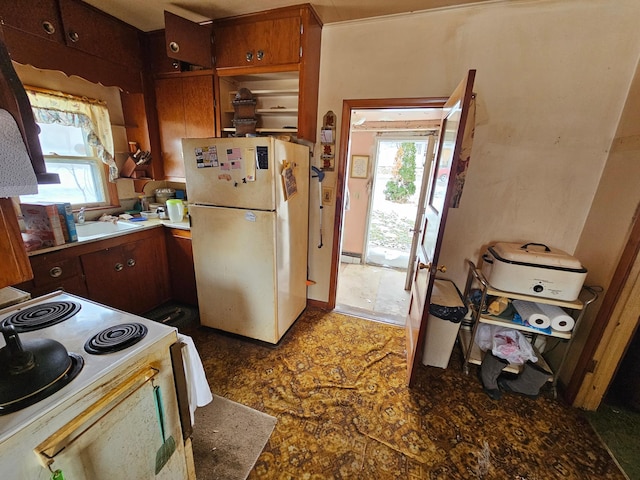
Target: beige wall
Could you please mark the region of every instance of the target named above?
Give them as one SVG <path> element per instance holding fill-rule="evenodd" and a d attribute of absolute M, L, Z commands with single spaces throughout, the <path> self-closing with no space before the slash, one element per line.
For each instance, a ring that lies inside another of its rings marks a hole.
<path fill-rule="evenodd" d="M 450 211 L 441 259 L 449 268 L 450 277 L 462 285 L 465 275 L 464 258 L 477 259 L 483 246 L 493 241 L 538 241 L 574 253 L 599 182 L 640 53 L 640 31 L 637 27 L 640 5 L 636 0 L 617 0 L 614 9 L 609 1 L 559 0 L 555 1 L 513 1 L 330 25 L 323 28 L 318 119 L 328 110 L 341 113 L 343 99 L 438 96 L 449 95 L 468 69 L 476 69 L 477 125 L 470 167 L 460 208 Z M 324 208 L 324 248 L 310 251 L 310 277 L 318 283 L 309 288 L 310 299 L 328 301 L 333 209 Z M 317 225 L 317 198 L 311 195 L 311 225 Z M 326 173 L 325 185 L 335 185 L 336 173 Z M 317 242 L 317 232 L 311 229 L 312 244 Z M 589 259 L 585 259 L 586 268 L 597 268 Z"/>
<path fill-rule="evenodd" d="M 605 287 L 609 285 L 623 249 L 626 243 L 630 228 L 640 200 L 640 64 L 639 62 L 620 120 L 617 131 L 611 145 L 609 156 L 576 250 L 575 255 L 590 266 L 588 282 Z M 574 368 L 598 309 L 604 295 L 602 294 L 593 308 L 588 311 L 583 322 L 584 327 L 577 334 L 572 346 L 562 380 L 568 381 L 568 375 Z"/>

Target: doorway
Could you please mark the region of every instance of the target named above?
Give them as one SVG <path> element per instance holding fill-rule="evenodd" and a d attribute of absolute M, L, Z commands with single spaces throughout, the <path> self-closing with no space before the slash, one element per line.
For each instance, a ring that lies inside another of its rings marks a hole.
<path fill-rule="evenodd" d="M 404 325 L 409 306 L 411 272 L 417 239 L 416 225 L 420 225 L 422 214 L 420 206 L 424 201 L 424 180 L 428 175 L 441 117 L 441 108 L 390 108 L 356 109 L 351 111 L 346 169 L 340 262 L 337 278 L 335 309 L 340 312 L 387 323 Z"/>

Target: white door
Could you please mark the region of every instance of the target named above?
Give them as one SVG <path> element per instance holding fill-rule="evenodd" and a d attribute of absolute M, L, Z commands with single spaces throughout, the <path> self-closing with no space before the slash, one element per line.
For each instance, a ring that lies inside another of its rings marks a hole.
<path fill-rule="evenodd" d="M 438 147 L 435 160 L 432 164 L 429 181 L 430 185 L 422 230 L 422 239 L 419 246 L 415 262 L 415 276 L 411 291 L 410 305 L 406 323 L 408 386 L 414 386 L 416 369 L 421 360 L 432 288 L 436 270 L 444 271 L 445 267 L 437 264 L 440 252 L 448 208 L 453 198 L 456 178 L 451 172 L 455 172 L 460 154 L 462 140 L 467 122 L 468 107 L 471 101 L 475 70 L 470 70 L 465 78 L 458 86 L 444 106 Z"/>

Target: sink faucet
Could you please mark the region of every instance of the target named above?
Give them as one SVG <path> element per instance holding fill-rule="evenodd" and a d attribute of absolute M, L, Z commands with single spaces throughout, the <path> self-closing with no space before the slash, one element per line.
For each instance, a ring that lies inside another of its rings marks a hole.
<path fill-rule="evenodd" d="M 81 207 L 77 215 L 77 223 L 80 224 L 84 224 L 85 222 L 85 207 Z"/>

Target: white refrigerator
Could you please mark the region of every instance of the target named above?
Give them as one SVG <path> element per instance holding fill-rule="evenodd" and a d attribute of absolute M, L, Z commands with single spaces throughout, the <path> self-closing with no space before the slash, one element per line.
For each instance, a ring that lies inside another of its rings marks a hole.
<path fill-rule="evenodd" d="M 309 191 L 309 149 L 305 146 L 268 137 L 248 138 L 206 138 L 182 140 L 196 280 L 201 324 L 228 332 L 274 344 L 278 342 L 306 307 Z"/>

